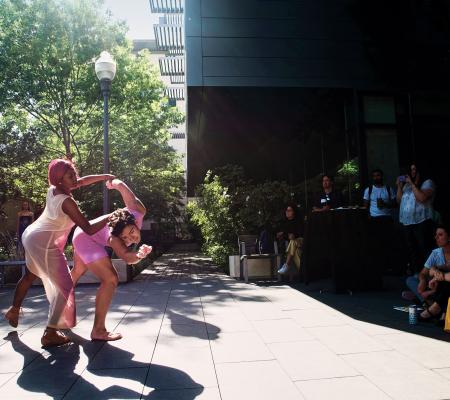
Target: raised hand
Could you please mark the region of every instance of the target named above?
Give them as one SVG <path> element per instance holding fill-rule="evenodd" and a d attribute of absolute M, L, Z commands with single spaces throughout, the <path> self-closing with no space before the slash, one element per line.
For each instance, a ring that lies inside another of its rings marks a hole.
<path fill-rule="evenodd" d="M 142 259 L 148 256 L 152 251 L 152 246 L 151 246 L 144 244 L 142 245 L 141 245 L 136 255 L 137 255 L 138 258 Z"/>
<path fill-rule="evenodd" d="M 106 187 L 110 190 L 119 188 L 117 187 L 123 182 L 119 179 L 115 178 L 111 179 L 106 181 Z"/>

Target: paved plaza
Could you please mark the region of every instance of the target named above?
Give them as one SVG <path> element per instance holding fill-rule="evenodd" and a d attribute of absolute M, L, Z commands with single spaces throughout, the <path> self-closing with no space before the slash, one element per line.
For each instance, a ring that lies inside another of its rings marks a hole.
<path fill-rule="evenodd" d="M 245 284 L 220 273 L 207 259 L 196 253 L 165 254 L 131 283 L 119 285 L 108 318 L 108 326 L 123 334 L 125 339 L 109 343 L 92 342 L 88 339 L 92 325 L 96 285 L 84 285 L 77 288 L 77 309 L 79 323 L 71 333 L 75 343 L 59 348 L 42 350 L 39 341 L 45 326 L 48 304 L 41 287 L 33 287 L 24 305 L 24 314 L 16 332 L 3 320 L 0 326 L 0 399 L 115 399 L 284 400 L 360 399 L 369 400 L 427 400 L 450 399 L 450 352 L 449 335 L 433 325 L 408 326 L 407 313 L 393 310 L 393 305 L 404 305 L 397 290 L 346 295 L 321 292 L 312 286 L 292 286 L 282 283 Z M 10 304 L 13 288 L 0 288 L 0 304 L 3 311 Z"/>

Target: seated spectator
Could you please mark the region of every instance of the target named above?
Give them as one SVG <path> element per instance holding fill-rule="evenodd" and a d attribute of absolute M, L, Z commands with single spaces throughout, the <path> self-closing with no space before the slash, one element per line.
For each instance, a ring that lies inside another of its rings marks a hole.
<path fill-rule="evenodd" d="M 423 296 L 423 293 L 427 291 L 426 278 L 432 278 L 428 283 L 428 288 L 434 291 L 433 300 L 432 304 L 423 311 L 419 316 L 419 320 L 426 321 L 441 317 L 446 311 L 450 294 L 450 241 L 449 230 L 443 226 L 439 226 L 436 230 L 436 242 L 440 248 L 434 249 L 425 264 L 424 269 L 419 276 L 418 292 Z"/>
<path fill-rule="evenodd" d="M 334 186 L 333 179 L 331 176 L 324 174 L 322 177 L 322 186 L 323 190 L 316 195 L 313 205 L 313 211 L 317 212 L 330 210 L 331 209 L 341 207 L 343 204 L 342 194 L 339 192 L 334 190 Z"/>
<path fill-rule="evenodd" d="M 278 271 L 278 273 L 283 274 L 288 272 L 291 263 L 293 260 L 298 270 L 300 267 L 300 251 L 302 243 L 303 231 L 303 223 L 296 213 L 296 205 L 289 205 L 286 207 L 285 214 L 286 218 L 280 229 L 277 233 L 277 240 L 283 242 L 287 241 L 288 243 L 286 250 L 286 260 L 285 262 Z"/>
<path fill-rule="evenodd" d="M 406 280 L 406 284 L 411 291 L 412 292 L 403 292 L 403 297 L 408 300 L 412 300 L 416 298 L 422 303 L 426 303 L 425 306 L 433 304 L 432 298 L 436 291 L 436 283 L 431 283 L 431 287 L 429 287 L 429 283 L 430 279 L 433 280 L 435 270 L 441 268 L 448 268 L 450 257 L 450 249 L 448 229 L 441 225 L 436 230 L 436 236 L 435 234 L 436 243 L 439 247 L 433 250 L 425 263 L 424 267 L 420 273 L 409 277 Z M 437 278 L 441 278 L 439 273 Z"/>
<path fill-rule="evenodd" d="M 370 241 L 372 249 L 374 268 L 381 269 L 386 269 L 391 262 L 392 256 L 393 230 L 394 228 L 392 214 L 392 210 L 395 206 L 396 202 L 396 191 L 383 183 L 383 171 L 379 169 L 372 170 L 372 178 L 373 184 L 365 189 L 363 198 L 365 207 L 368 208 L 370 217 L 369 224 Z"/>

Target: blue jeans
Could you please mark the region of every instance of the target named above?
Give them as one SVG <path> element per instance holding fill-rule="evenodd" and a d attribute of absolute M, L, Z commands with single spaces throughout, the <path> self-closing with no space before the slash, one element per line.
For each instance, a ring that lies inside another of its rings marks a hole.
<path fill-rule="evenodd" d="M 418 274 L 414 274 L 416 275 L 410 276 L 406 279 L 406 283 L 407 287 L 411 290 L 420 301 L 423 302 L 424 300 L 421 296 L 418 291 L 418 287 L 419 281 Z"/>

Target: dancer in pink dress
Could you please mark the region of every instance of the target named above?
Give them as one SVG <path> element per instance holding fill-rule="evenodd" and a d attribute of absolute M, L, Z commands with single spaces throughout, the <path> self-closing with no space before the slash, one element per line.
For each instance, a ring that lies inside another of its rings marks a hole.
<path fill-rule="evenodd" d="M 133 244 L 138 244 L 141 240 L 140 230 L 146 210 L 142 203 L 125 183 L 117 178 L 106 184 L 109 189 L 115 189 L 119 191 L 127 208 L 117 210 L 110 215 L 108 225 L 95 234 L 90 236 L 84 232 L 80 228 L 76 228 L 72 239 L 74 250 L 74 267 L 71 272 L 74 285 L 83 274 L 88 270 L 95 274 L 101 281 L 96 297 L 96 301 L 94 325 L 91 334 L 91 340 L 111 341 L 123 338 L 120 333 L 109 332 L 106 328 L 105 321 L 107 312 L 118 283 L 118 275 L 104 246 L 111 247 L 116 255 L 128 264 L 135 264 L 148 255 L 152 250 L 151 246 L 141 245 L 137 252 L 127 248 Z M 89 222 L 94 224 L 104 216 Z"/>
<path fill-rule="evenodd" d="M 55 159 L 49 164 L 48 173 L 48 178 L 50 186 L 47 193 L 46 205 L 42 215 L 25 230 L 22 237 L 22 241 L 25 251 L 27 267 L 29 271 L 17 286 L 13 305 L 4 316 L 10 324 L 17 327 L 20 305 L 28 289 L 36 277 L 41 278 L 44 286 L 47 298 L 50 303 L 47 326 L 41 339 L 43 347 L 64 344 L 71 340 L 59 330 L 73 327 L 76 323 L 73 283 L 63 250 L 72 227 L 76 224 L 88 234 L 92 235 L 104 227 L 108 219 L 108 215 L 92 224 L 86 219 L 79 209 L 71 194 L 72 189 L 98 182 L 113 179 L 114 175 L 94 175 L 78 178 L 74 164 L 70 161 L 62 159 Z"/>

